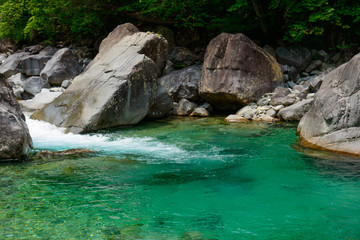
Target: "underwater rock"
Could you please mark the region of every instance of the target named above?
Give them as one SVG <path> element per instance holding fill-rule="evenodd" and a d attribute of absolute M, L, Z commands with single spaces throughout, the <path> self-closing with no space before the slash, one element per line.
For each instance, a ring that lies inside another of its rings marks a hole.
<path fill-rule="evenodd" d="M 67 149 L 69 150 L 59 151 L 52 151 L 44 150 L 38 153 L 35 157 L 36 158 L 50 158 L 64 156 L 81 156 L 94 154 L 97 152 L 87 149 Z"/>

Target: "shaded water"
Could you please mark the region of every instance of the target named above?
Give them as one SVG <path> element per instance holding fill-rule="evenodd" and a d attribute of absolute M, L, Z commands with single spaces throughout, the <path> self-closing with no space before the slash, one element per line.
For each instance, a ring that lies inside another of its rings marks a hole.
<path fill-rule="evenodd" d="M 246 239 L 360 239 L 360 160 L 348 157 L 323 154 L 314 158 L 304 154 L 296 144 L 296 125 L 272 124 L 227 124 L 216 118 L 202 119 L 174 119 L 164 121 L 148 122 L 132 128 L 106 131 L 88 135 L 66 135 L 60 130 L 50 125 L 32 120 L 28 121 L 36 149 L 62 150 L 70 148 L 88 148 L 100 152 L 94 156 L 76 158 L 68 157 L 38 160 L 19 164 L 0 163 L 0 239 L 200 239 L 217 239 L 221 240 Z"/>

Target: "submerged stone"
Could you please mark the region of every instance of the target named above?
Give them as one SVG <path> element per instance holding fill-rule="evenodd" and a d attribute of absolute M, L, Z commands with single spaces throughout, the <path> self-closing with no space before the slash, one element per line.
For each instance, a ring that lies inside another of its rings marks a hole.
<path fill-rule="evenodd" d="M 87 155 L 94 154 L 97 152 L 87 149 L 67 149 L 69 150 L 59 151 L 52 151 L 44 150 L 38 153 L 35 157 L 36 158 L 49 158 L 65 156 L 82 156 Z"/>

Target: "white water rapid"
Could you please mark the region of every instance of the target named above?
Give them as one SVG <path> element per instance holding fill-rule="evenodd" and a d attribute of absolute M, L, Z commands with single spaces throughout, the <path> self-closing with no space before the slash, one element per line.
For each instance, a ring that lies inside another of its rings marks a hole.
<path fill-rule="evenodd" d="M 82 134 L 64 133 L 65 129 L 63 128 L 59 128 L 46 122 L 30 119 L 28 116 L 26 120 L 34 144 L 34 148 L 42 150 L 45 149 L 55 151 L 78 148 L 88 149 L 101 152 L 107 154 L 135 154 L 156 156 L 162 158 L 166 158 L 178 156 L 184 151 L 175 146 L 162 143 L 150 137 L 139 138 L 125 137 L 119 137 L 115 139 L 111 139 L 110 137 L 100 134 Z"/>

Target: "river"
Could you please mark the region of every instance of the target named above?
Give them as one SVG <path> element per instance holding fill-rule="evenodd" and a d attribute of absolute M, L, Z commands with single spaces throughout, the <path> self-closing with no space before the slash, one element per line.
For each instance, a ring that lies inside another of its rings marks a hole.
<path fill-rule="evenodd" d="M 283 123 L 275 124 L 258 123 L 248 124 L 231 124 L 223 122 L 223 118 L 170 118 L 164 120 L 144 122 L 134 127 L 108 130 L 86 135 L 64 134 L 63 130 L 46 123 L 27 119 L 36 150 L 63 150 L 71 148 L 84 148 L 98 151 L 94 155 L 83 157 L 63 157 L 37 160 L 19 163 L 0 163 L 0 239 L 175 239 L 206 239 L 210 240 L 255 239 L 360 239 L 360 159 L 307 150 L 297 146 L 296 125 Z"/>

